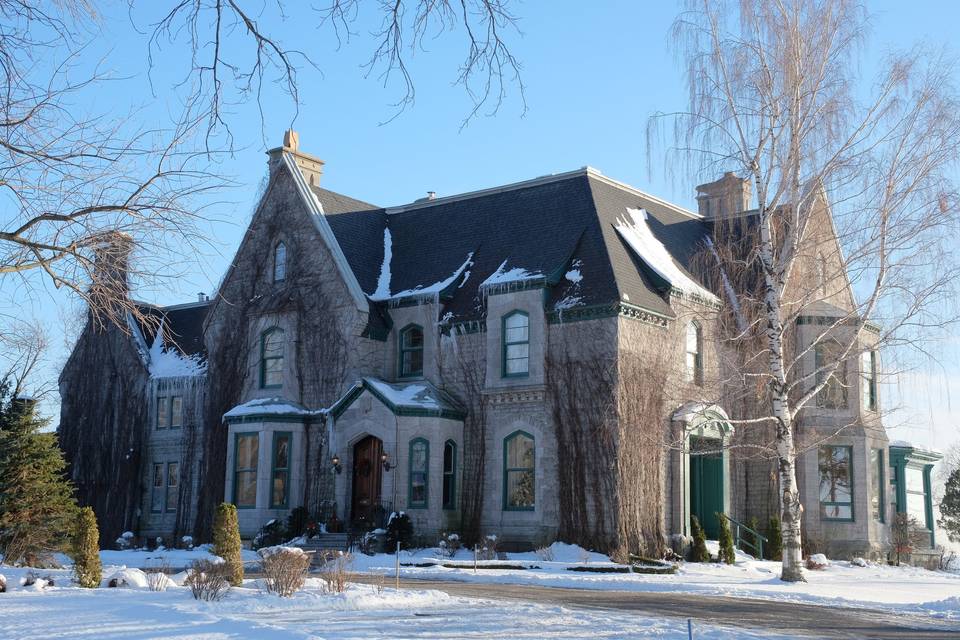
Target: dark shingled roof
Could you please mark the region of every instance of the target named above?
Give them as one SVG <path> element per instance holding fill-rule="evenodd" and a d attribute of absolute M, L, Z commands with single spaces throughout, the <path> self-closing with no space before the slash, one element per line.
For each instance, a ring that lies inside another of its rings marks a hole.
<path fill-rule="evenodd" d="M 140 305 L 144 314 L 154 318 L 158 321 L 149 325 L 140 324 L 140 329 L 148 347 L 153 344 L 156 331 L 159 321 L 163 320 L 165 344 L 170 345 L 171 343 L 187 356 L 198 354 L 206 355 L 203 340 L 203 323 L 211 302 L 207 301 L 163 307 L 158 307 L 150 305 Z"/>
<path fill-rule="evenodd" d="M 390 293 L 428 287 L 448 279 L 473 254 L 466 281 L 462 277 L 446 290 L 445 311 L 452 312 L 457 320 L 476 318 L 481 311 L 479 286 L 506 261 L 506 269 L 519 268 L 543 275 L 551 286 L 548 301 L 549 308 L 566 298 L 581 306 L 623 301 L 663 315 L 672 316 L 664 283 L 624 242 L 615 228 L 618 220 L 626 218 L 628 208 L 645 209 L 650 215 L 649 226 L 684 270 L 709 229 L 703 219 L 584 169 L 558 176 L 387 210 L 323 189 L 314 187 L 329 223 L 364 293 L 371 294 L 376 290 L 384 253 L 384 229 L 389 227 L 392 243 Z M 562 277 L 572 266 L 580 270 L 582 279 L 578 284 Z"/>

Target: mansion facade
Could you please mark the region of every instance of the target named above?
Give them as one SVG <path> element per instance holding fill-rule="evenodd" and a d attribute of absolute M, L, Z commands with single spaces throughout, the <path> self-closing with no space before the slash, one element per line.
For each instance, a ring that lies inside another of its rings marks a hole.
<path fill-rule="evenodd" d="M 392 511 L 407 512 L 422 540 L 444 532 L 495 533 L 509 546 L 529 548 L 561 539 L 604 551 L 654 552 L 689 536 L 693 515 L 714 535 L 718 511 L 744 523 L 779 515 L 775 460 L 752 453 L 766 434 L 736 422 L 749 416 L 750 400 L 724 391 L 735 349 L 721 337 L 732 306 L 716 270 L 702 268 L 721 219 L 749 219 L 749 185 L 732 174 L 698 188 L 699 212 L 691 212 L 587 168 L 455 196 L 430 195 L 407 205 L 383 208 L 320 187 L 323 161 L 300 150 L 296 134 L 288 131 L 283 146 L 269 152 L 269 181 L 219 291 L 191 303 L 161 308 L 143 303 L 143 317 L 122 328 L 87 325 L 61 375 L 61 437 L 81 501 L 94 507 L 107 540 L 128 529 L 149 538 L 207 537 L 213 509 L 222 500 L 237 505 L 242 537 L 251 538 L 271 519 L 285 519 L 299 506 L 330 528 L 373 529 Z M 798 473 L 804 510 L 804 535 L 834 555 L 882 556 L 888 550 L 893 513 L 909 510 L 933 533 L 929 473 L 937 456 L 902 444 L 891 447 L 880 417 L 879 355 L 866 338 L 859 358 L 843 367 L 798 421 Z M 854 306 L 848 283 L 830 285 L 797 319 L 793 349 L 800 353 L 822 334 L 825 321 Z M 843 271 L 835 238 L 826 223 L 818 236 L 820 268 Z M 807 357 L 812 371 L 830 352 L 818 347 Z"/>

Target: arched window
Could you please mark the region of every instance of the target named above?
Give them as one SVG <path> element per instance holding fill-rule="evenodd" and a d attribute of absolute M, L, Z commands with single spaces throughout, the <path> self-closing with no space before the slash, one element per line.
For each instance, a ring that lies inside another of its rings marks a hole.
<path fill-rule="evenodd" d="M 282 241 L 277 243 L 274 250 L 273 278 L 274 282 L 280 282 L 285 280 L 286 272 L 286 249 L 285 245 Z"/>
<path fill-rule="evenodd" d="M 817 405 L 827 409 L 847 409 L 847 365 L 845 360 L 839 362 L 831 374 L 829 369 L 820 370 L 840 360 L 843 350 L 840 344 L 833 340 L 829 340 L 815 346 L 815 352 L 816 382 L 818 386 L 824 384 L 817 396 Z"/>
<path fill-rule="evenodd" d="M 535 442 L 533 436 L 523 431 L 518 431 L 504 438 L 504 467 L 503 472 L 504 494 L 504 510 L 533 510 L 535 506 Z"/>
<path fill-rule="evenodd" d="M 529 372 L 529 316 L 523 311 L 514 311 L 503 317 L 502 335 L 503 339 L 502 357 L 503 367 L 502 373 L 503 377 L 520 377 L 527 376 Z"/>
<path fill-rule="evenodd" d="M 409 451 L 408 508 L 428 508 L 428 479 L 429 457 L 429 442 L 421 437 L 410 441 Z"/>
<path fill-rule="evenodd" d="M 399 377 L 414 377 L 423 375 L 423 356 L 424 340 L 422 328 L 418 325 L 409 325 L 401 330 L 399 340 Z"/>
<path fill-rule="evenodd" d="M 447 440 L 444 445 L 443 468 L 442 507 L 448 510 L 456 508 L 456 457 L 457 451 L 456 444 L 451 440 Z"/>
<path fill-rule="evenodd" d="M 284 362 L 284 333 L 282 329 L 275 327 L 264 332 L 261 336 L 260 388 L 277 388 L 282 386 Z"/>
<path fill-rule="evenodd" d="M 686 380 L 697 385 L 703 385 L 702 333 L 700 325 L 696 321 L 691 321 L 687 326 L 686 330 L 685 349 L 686 354 L 685 359 L 685 366 Z"/>

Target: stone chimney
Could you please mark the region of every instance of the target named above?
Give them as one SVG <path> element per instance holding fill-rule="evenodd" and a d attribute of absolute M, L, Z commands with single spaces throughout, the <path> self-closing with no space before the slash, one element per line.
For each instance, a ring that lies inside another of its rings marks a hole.
<path fill-rule="evenodd" d="M 126 233 L 116 230 L 103 232 L 90 239 L 90 246 L 94 255 L 94 261 L 90 294 L 92 304 L 113 304 L 129 296 L 129 258 L 134 245 L 132 237 Z"/>
<path fill-rule="evenodd" d="M 748 180 L 740 178 L 731 172 L 726 172 L 719 180 L 696 187 L 697 194 L 698 210 L 702 217 L 715 219 L 734 216 L 751 208 L 752 189 L 751 184 Z"/>
<path fill-rule="evenodd" d="M 282 153 L 291 154 L 309 186 L 319 186 L 322 169 L 324 162 L 318 157 L 299 151 L 299 135 L 295 130 L 289 129 L 284 133 L 283 146 L 272 149 L 267 152 L 269 158 L 268 163 L 271 176 L 282 163 Z"/>

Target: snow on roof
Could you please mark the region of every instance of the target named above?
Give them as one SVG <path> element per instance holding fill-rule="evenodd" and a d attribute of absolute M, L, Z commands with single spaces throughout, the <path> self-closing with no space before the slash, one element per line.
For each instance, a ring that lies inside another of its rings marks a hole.
<path fill-rule="evenodd" d="M 506 268 L 509 259 L 505 259 L 500 265 L 497 270 L 481 283 L 480 287 L 535 279 L 544 277 L 540 271 L 532 272 L 520 267 Z"/>
<path fill-rule="evenodd" d="M 187 356 L 183 354 L 175 347 L 166 347 L 162 339 L 164 325 L 162 321 L 149 351 L 149 373 L 152 378 L 185 377 L 202 375 L 206 373 L 206 364 L 199 355 Z"/>
<path fill-rule="evenodd" d="M 392 238 L 390 230 L 386 228 L 384 230 L 384 246 L 383 259 L 380 272 L 378 279 L 376 291 L 369 297 L 376 300 L 383 300 L 390 297 L 391 268 L 392 254 Z"/>
<path fill-rule="evenodd" d="M 667 249 L 654 235 L 647 222 L 648 213 L 644 210 L 627 207 L 627 218 L 618 219 L 615 229 L 641 260 L 674 288 L 678 289 L 684 293 L 700 296 L 708 300 L 716 300 L 715 296 L 695 282 L 681 270 Z"/>
<path fill-rule="evenodd" d="M 469 252 L 465 260 L 449 277 L 427 286 L 419 285 L 414 288 L 405 290 L 391 295 L 389 291 L 389 282 L 390 278 L 388 258 L 389 244 L 389 232 L 385 232 L 385 253 L 377 291 L 369 296 L 370 300 L 377 301 L 395 300 L 408 297 L 438 294 L 449 287 L 463 275 L 465 276 L 458 286 L 462 287 L 470 273 L 468 269 L 473 263 L 474 252 Z"/>
<path fill-rule="evenodd" d="M 397 406 L 428 409 L 441 409 L 442 405 L 432 385 L 420 382 L 401 384 L 389 383 L 373 378 L 368 377 L 363 379 L 373 389 L 393 404 Z"/>
<path fill-rule="evenodd" d="M 234 407 L 224 414 L 223 418 L 237 418 L 254 415 L 296 415 L 309 416 L 321 414 L 322 410 L 316 411 L 307 409 L 301 405 L 278 397 L 254 399 Z"/>

